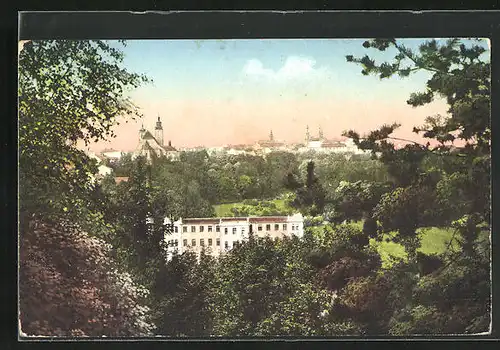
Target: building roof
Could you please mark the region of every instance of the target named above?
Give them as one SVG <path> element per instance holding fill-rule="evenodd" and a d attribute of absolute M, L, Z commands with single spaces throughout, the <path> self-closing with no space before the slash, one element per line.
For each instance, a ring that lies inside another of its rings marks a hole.
<path fill-rule="evenodd" d="M 267 216 L 265 217 L 250 217 L 249 220 L 250 223 L 286 223 L 288 218 L 287 216 Z"/>
<path fill-rule="evenodd" d="M 151 132 L 146 130 L 144 134 L 142 135 L 142 139 L 155 139 L 153 135 L 150 133 Z"/>
<path fill-rule="evenodd" d="M 163 149 L 166 151 L 176 151 L 178 150 L 174 147 L 170 145 L 167 145 L 163 146 Z"/>
<path fill-rule="evenodd" d="M 342 143 L 338 141 L 331 140 L 327 140 L 322 143 L 322 147 L 327 148 L 336 148 L 343 147 L 346 146 Z"/>
<path fill-rule="evenodd" d="M 233 221 L 245 221 L 249 218 L 247 217 L 221 217 L 222 221 L 230 222 Z"/>
<path fill-rule="evenodd" d="M 229 217 L 207 218 L 188 218 L 182 219 L 183 223 L 190 224 L 190 223 L 194 224 L 207 223 L 217 224 L 220 222 L 242 221 L 257 222 L 286 222 L 289 216 L 268 216 L 254 217 L 250 216 L 248 217 Z"/>
<path fill-rule="evenodd" d="M 264 147 L 280 147 L 284 145 L 285 145 L 285 143 L 276 141 L 272 141 L 267 140 L 263 141 L 259 141 L 259 146 Z"/>
<path fill-rule="evenodd" d="M 207 218 L 187 218 L 189 219 L 184 219 L 182 220 L 183 224 L 219 224 L 220 222 L 220 218 L 213 218 L 215 219 Z"/>
<path fill-rule="evenodd" d="M 243 150 L 251 149 L 252 147 L 250 145 L 240 144 L 238 145 L 232 145 L 226 146 L 226 149 Z"/>

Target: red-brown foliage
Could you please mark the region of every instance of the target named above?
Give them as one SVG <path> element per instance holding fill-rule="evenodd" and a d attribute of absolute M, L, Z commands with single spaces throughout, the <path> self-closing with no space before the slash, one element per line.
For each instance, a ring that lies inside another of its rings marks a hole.
<path fill-rule="evenodd" d="M 70 224 L 50 224 L 35 222 L 30 224 L 29 230 L 20 233 L 20 257 L 19 280 L 21 332 L 29 336 L 130 336 L 145 335 L 150 332 L 151 327 L 147 320 L 149 309 L 140 304 L 146 295 L 146 290 L 134 284 L 129 275 L 119 272 L 109 255 L 110 247 L 105 242 L 80 231 Z"/>

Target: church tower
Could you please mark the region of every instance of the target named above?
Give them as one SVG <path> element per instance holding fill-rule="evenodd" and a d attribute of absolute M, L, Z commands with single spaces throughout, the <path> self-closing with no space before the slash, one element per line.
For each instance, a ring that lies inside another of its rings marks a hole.
<path fill-rule="evenodd" d="M 269 139 L 270 141 L 274 141 L 274 138 L 272 130 L 271 130 L 269 135 Z"/>
<path fill-rule="evenodd" d="M 163 135 L 163 130 L 162 125 L 159 114 L 158 117 L 155 128 L 155 135 L 154 133 L 155 138 L 160 145 L 161 146 L 165 145 L 164 144 Z"/>
<path fill-rule="evenodd" d="M 305 141 L 307 144 L 310 140 L 309 126 L 307 124 L 306 128 L 306 132 Z"/>
<path fill-rule="evenodd" d="M 139 131 L 139 141 L 141 141 L 143 137 L 143 136 L 146 131 L 144 127 L 143 122 L 141 125 L 141 129 Z"/>

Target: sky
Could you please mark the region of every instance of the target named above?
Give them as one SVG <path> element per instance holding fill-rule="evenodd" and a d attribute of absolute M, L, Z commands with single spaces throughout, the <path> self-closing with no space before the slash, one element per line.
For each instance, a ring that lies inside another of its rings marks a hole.
<path fill-rule="evenodd" d="M 143 120 L 135 122 L 128 117 L 120 118 L 120 124 L 113 129 L 117 137 L 108 142 L 93 144 L 90 148 L 95 151 L 112 148 L 129 152 L 137 147 L 141 122 L 146 129 L 153 130 L 158 114 L 162 120 L 165 144 L 171 141 L 174 147 L 215 146 L 241 144 L 252 144 L 258 140 L 267 139 L 271 129 L 276 140 L 291 142 L 303 142 L 307 124 L 313 137 L 321 127 L 326 138 L 339 139 L 344 130 L 353 129 L 363 134 L 386 123 L 399 122 L 402 126 L 395 136 L 417 140 L 422 140 L 411 131 L 413 127 L 423 124 L 425 116 L 439 114 L 446 115 L 447 107 L 444 101 L 438 100 L 424 107 L 411 108 L 406 102 L 412 92 L 423 91 L 429 75 L 423 71 L 404 79 L 397 77 L 381 80 L 376 76 L 363 76 L 359 65 L 347 62 L 345 55 L 360 57 L 368 54 L 378 62 L 389 61 L 396 55 L 392 49 L 381 52 L 361 46 L 365 39 L 278 39 L 268 40 L 253 39 L 249 40 L 147 40 L 127 41 L 125 48 L 114 41 L 113 46 L 120 46 L 125 55 L 123 65 L 130 71 L 145 74 L 154 81 L 130 92 L 130 96 L 144 115 Z M 426 39 L 404 39 L 403 44 L 415 49 Z"/>

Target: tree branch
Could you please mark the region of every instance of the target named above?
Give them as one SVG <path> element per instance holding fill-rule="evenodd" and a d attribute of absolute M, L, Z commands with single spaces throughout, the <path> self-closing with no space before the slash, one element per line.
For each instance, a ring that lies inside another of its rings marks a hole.
<path fill-rule="evenodd" d="M 418 68 L 423 69 L 437 73 L 444 73 L 448 74 L 448 72 L 444 72 L 431 67 L 425 66 L 417 62 L 415 59 L 408 55 L 408 54 L 402 47 L 398 45 L 396 41 L 394 41 L 394 45 L 399 52 L 404 55 L 414 63 Z"/>

